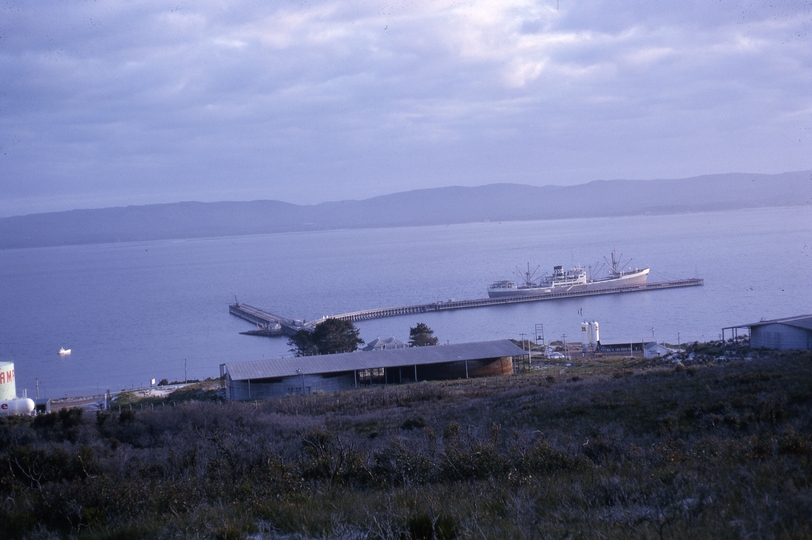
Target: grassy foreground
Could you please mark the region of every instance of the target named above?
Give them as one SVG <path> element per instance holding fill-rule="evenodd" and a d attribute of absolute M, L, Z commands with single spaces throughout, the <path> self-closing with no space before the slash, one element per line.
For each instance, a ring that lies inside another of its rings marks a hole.
<path fill-rule="evenodd" d="M 556 365 L 509 377 L 385 387 L 251 403 L 192 401 L 93 413 L 70 409 L 35 418 L 0 418 L 0 497 L 0 538 L 290 538 L 393 539 L 512 538 L 812 538 L 812 353 L 785 353 L 768 357 L 717 361 L 704 357 L 692 364 L 653 364 L 620 359 Z"/>

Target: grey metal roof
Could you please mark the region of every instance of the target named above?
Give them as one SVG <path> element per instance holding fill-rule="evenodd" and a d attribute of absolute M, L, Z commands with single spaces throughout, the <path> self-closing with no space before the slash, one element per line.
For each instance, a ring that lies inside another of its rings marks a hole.
<path fill-rule="evenodd" d="M 746 324 L 734 328 L 750 327 L 754 327 L 772 324 L 782 324 L 809 330 L 812 330 L 812 315 L 800 315 L 797 316 L 771 320 L 765 320 L 754 323 Z"/>
<path fill-rule="evenodd" d="M 509 340 L 492 341 L 398 349 L 389 349 L 303 357 L 291 357 L 252 361 L 226 363 L 225 368 L 232 380 L 246 380 L 293 376 L 300 374 L 322 374 L 374 368 L 408 366 L 502 357 L 522 356 L 527 353 Z"/>

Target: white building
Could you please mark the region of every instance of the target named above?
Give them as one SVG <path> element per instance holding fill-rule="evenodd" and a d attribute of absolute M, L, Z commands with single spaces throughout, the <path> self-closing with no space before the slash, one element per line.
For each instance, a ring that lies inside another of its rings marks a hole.
<path fill-rule="evenodd" d="M 653 358 L 657 358 L 665 356 L 675 351 L 666 347 L 655 342 L 648 342 L 643 345 L 644 358 L 649 359 Z"/>
<path fill-rule="evenodd" d="M 408 344 L 402 342 L 398 340 L 393 336 L 389 338 L 382 338 L 378 337 L 367 344 L 362 350 L 367 351 L 389 349 L 399 349 L 408 348 Z"/>

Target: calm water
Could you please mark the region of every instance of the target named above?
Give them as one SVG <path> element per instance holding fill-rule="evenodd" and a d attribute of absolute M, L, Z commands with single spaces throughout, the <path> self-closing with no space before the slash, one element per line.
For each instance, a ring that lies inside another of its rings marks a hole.
<path fill-rule="evenodd" d="M 410 325 L 425 321 L 442 343 L 531 336 L 536 324 L 543 324 L 546 340 L 579 338 L 581 320 L 598 320 L 603 342 L 649 339 L 674 343 L 717 338 L 723 326 L 812 312 L 812 207 L 802 207 L 683 215 L 455 225 L 393 229 L 373 229 L 0 251 L 0 360 L 15 361 L 18 392 L 34 396 L 37 378 L 41 396 L 56 397 L 143 386 L 150 380 L 217 377 L 221 363 L 289 355 L 286 339 L 243 336 L 238 332 L 251 329 L 249 324 L 228 314 L 227 305 L 236 298 L 287 317 L 308 319 L 362 309 L 446 300 L 484 297 L 490 281 L 511 278 L 516 266 L 539 265 L 547 272 L 556 264 L 594 265 L 613 249 L 633 257 L 632 266 L 651 266 L 650 281 L 703 276 L 706 286 L 700 287 L 389 318 L 357 324 L 364 340 L 393 335 L 406 342 Z M 64 358 L 56 354 L 60 347 L 71 348 L 74 354 Z"/>

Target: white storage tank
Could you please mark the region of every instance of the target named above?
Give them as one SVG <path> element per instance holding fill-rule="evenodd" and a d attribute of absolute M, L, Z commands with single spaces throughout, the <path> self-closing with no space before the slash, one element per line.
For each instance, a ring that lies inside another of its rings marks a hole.
<path fill-rule="evenodd" d="M 594 349 L 599 342 L 599 326 L 597 321 L 593 321 L 587 322 L 585 321 L 581 323 L 581 342 L 584 350 L 590 349 Z"/>
<path fill-rule="evenodd" d="M 8 400 L 16 398 L 16 384 L 14 378 L 14 364 L 9 362 L 0 362 L 0 400 Z"/>
<path fill-rule="evenodd" d="M 16 385 L 14 368 L 14 364 L 9 362 L 0 362 L 0 416 L 4 416 L 14 414 L 31 414 L 34 409 L 35 405 L 33 400 L 26 398 L 17 398 L 16 391 Z"/>
<path fill-rule="evenodd" d="M 585 321 L 581 323 L 581 339 L 582 347 L 585 351 L 588 347 L 590 342 L 590 333 L 591 331 L 589 322 Z"/>

